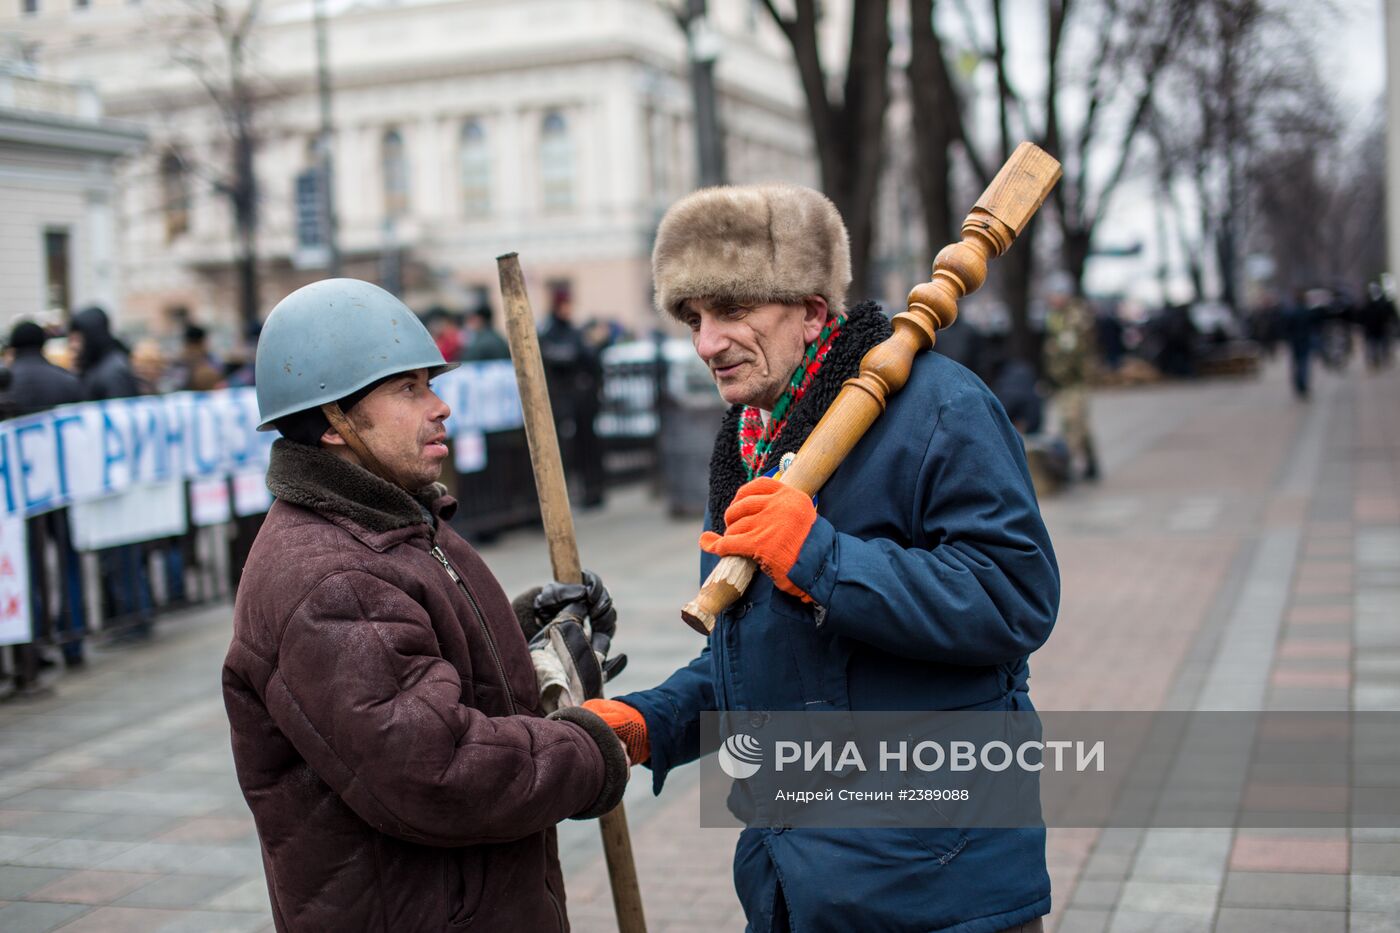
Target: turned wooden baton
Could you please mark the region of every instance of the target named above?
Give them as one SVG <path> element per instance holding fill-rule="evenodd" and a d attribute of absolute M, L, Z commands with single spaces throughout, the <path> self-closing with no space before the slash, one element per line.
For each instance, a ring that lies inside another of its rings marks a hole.
<path fill-rule="evenodd" d="M 559 582 L 582 583 L 582 573 L 559 446 L 546 384 L 536 327 L 517 253 L 511 252 L 497 258 L 498 270 L 505 311 L 508 340 L 517 378 L 525 428 L 554 577 Z M 645 919 L 624 806 L 620 803 L 615 809 L 599 818 L 599 823 L 619 933 L 646 933 Z"/>
<path fill-rule="evenodd" d="M 1060 163 L 1037 146 L 1023 141 L 991 182 L 962 224 L 962 241 L 943 248 L 934 260 L 932 280 L 912 289 L 905 311 L 893 317 L 893 335 L 864 354 L 856 377 L 845 382 L 839 394 L 778 479 L 813 496 L 822 487 L 885 408 L 886 400 L 903 387 L 909 376 L 915 355 L 934 346 L 937 331 L 956 320 L 958 300 L 984 284 L 988 262 L 1006 252 L 1062 175 Z M 745 557 L 721 557 L 694 600 L 681 609 L 684 621 L 703 635 L 713 631 L 718 615 L 735 602 L 750 584 L 758 565 Z"/>

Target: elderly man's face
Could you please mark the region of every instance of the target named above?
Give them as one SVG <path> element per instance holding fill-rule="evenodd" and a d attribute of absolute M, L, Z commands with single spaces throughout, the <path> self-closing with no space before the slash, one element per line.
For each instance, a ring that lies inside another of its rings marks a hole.
<path fill-rule="evenodd" d="M 827 301 L 819 296 L 809 296 L 802 304 L 790 305 L 773 303 L 749 307 L 715 303 L 701 299 L 688 299 L 681 308 L 680 318 L 689 328 L 697 353 L 710 370 L 722 397 L 729 404 L 753 405 L 770 411 L 785 390 L 809 343 L 816 339 L 828 319 Z"/>

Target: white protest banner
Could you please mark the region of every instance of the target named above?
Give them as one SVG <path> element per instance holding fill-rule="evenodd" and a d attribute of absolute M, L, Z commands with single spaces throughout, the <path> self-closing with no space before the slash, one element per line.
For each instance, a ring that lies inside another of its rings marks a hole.
<path fill-rule="evenodd" d="M 27 516 L 116 494 L 130 487 L 176 480 L 212 479 L 248 472 L 265 472 L 276 432 L 256 432 L 258 417 L 255 389 L 242 388 L 204 392 L 146 396 L 72 405 L 0 423 L 0 516 Z M 522 422 L 513 369 L 507 361 L 465 365 L 434 380 L 433 387 L 454 411 L 445 428 L 451 434 L 463 431 L 489 432 L 519 428 Z"/>
<path fill-rule="evenodd" d="M 187 528 L 184 480 L 177 479 L 126 488 L 117 494 L 94 500 L 74 503 L 69 513 L 73 546 L 79 551 L 89 551 L 184 534 Z"/>
<path fill-rule="evenodd" d="M 30 601 L 30 585 L 28 567 L 25 519 L 14 517 L 0 517 L 0 646 L 28 643 L 33 640 Z"/>

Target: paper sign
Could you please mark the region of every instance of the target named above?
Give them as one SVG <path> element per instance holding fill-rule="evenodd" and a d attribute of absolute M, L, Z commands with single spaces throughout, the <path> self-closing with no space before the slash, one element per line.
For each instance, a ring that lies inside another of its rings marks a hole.
<path fill-rule="evenodd" d="M 242 517 L 264 513 L 271 507 L 272 497 L 267 487 L 265 474 L 262 470 L 240 472 L 233 475 L 233 511 L 237 516 Z"/>
<path fill-rule="evenodd" d="M 190 485 L 190 518 L 193 525 L 201 527 L 225 523 L 232 518 L 229 484 L 223 477 L 217 479 L 192 481 Z"/>
<path fill-rule="evenodd" d="M 479 431 L 463 431 L 454 437 L 454 458 L 457 472 L 462 474 L 479 472 L 485 468 L 487 461 L 485 435 Z"/>
<path fill-rule="evenodd" d="M 11 517 L 0 517 L 0 646 L 29 643 L 33 639 L 29 599 L 30 585 L 27 561 L 26 530 L 24 519 Z"/>

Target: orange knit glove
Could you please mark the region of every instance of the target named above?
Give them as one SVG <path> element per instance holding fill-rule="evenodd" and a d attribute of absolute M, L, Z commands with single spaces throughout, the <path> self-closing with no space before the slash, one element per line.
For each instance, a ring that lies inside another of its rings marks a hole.
<path fill-rule="evenodd" d="M 788 579 L 788 573 L 796 562 L 801 548 L 817 518 L 815 505 L 807 494 L 770 477 L 759 477 L 740 487 L 725 513 L 726 531 L 723 537 L 709 530 L 701 535 L 699 543 L 702 550 L 721 557 L 735 555 L 752 558 L 780 590 L 808 602 L 811 598 Z"/>
<path fill-rule="evenodd" d="M 629 761 L 633 764 L 643 763 L 649 759 L 650 753 L 649 741 L 645 721 L 641 713 L 630 705 L 618 701 L 603 699 L 591 699 L 584 702 L 581 706 L 600 717 L 615 733 L 624 745 Z"/>

